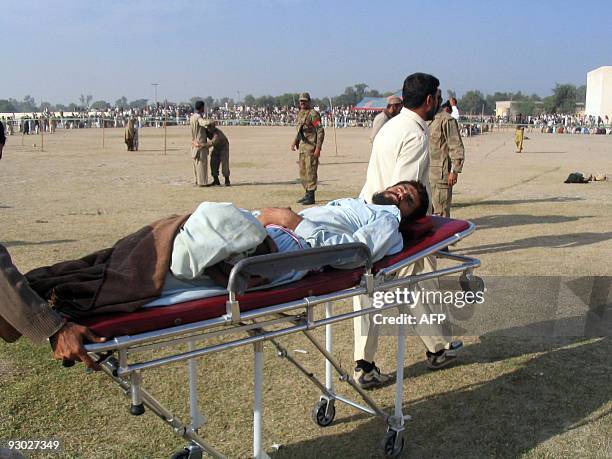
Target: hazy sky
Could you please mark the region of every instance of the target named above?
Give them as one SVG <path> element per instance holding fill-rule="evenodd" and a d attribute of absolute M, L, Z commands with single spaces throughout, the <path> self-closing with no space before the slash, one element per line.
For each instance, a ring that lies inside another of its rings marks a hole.
<path fill-rule="evenodd" d="M 2 0 L 0 14 L 0 36 L 3 42 L 0 63 L 0 99 L 12 97 L 21 100 L 26 94 L 55 103 L 75 102 L 82 93 L 112 102 L 124 94 L 128 99 L 145 98 L 153 100 L 152 82 L 159 83 L 158 100 L 187 100 L 192 96 L 232 97 L 271 94 L 308 90 L 315 97 L 341 94 L 346 86 L 362 82 L 383 92 L 399 89 L 405 76 L 416 71 L 430 72 L 440 78 L 443 90 L 454 89 L 459 95 L 469 89 L 479 89 L 486 93 L 509 90 L 548 95 L 555 82 L 585 84 L 587 71 L 603 65 L 612 65 L 612 0 L 598 1 L 422 1 L 412 0 L 382 1 L 254 0 L 250 1 L 192 0 L 89 1 L 39 0 L 20 1 Z"/>

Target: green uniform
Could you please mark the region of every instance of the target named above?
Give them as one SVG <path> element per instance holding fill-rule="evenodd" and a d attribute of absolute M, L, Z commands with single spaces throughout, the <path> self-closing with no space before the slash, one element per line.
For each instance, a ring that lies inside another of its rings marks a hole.
<path fill-rule="evenodd" d="M 230 175 L 229 162 L 229 141 L 223 132 L 219 129 L 215 128 L 212 134 L 210 141 L 212 145 L 212 149 L 210 158 L 211 172 L 214 179 L 218 179 L 219 173 L 219 166 L 221 166 L 222 173 L 226 180 L 228 180 Z"/>
<path fill-rule="evenodd" d="M 448 183 L 449 172 L 460 173 L 464 162 L 464 146 L 460 134 L 458 123 L 452 116 L 442 109 L 429 125 L 429 143 L 430 165 L 429 179 L 431 187 L 433 214 L 450 218 L 450 209 L 452 201 L 452 187 Z"/>
<path fill-rule="evenodd" d="M 297 117 L 297 133 L 293 143 L 299 148 L 300 179 L 304 188 L 307 192 L 317 190 L 317 174 L 319 159 L 313 155 L 316 148 L 321 148 L 324 140 L 324 129 L 322 125 L 320 114 L 315 109 L 308 109 L 306 110 L 300 110 Z"/>

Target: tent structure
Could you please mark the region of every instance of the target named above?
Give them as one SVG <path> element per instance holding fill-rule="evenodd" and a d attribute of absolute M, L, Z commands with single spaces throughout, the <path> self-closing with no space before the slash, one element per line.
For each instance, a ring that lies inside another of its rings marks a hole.
<path fill-rule="evenodd" d="M 373 97 L 364 97 L 354 108 L 354 110 L 371 111 L 381 111 L 386 108 L 387 104 L 387 97 L 379 97 L 381 98 Z M 402 91 L 398 91 L 392 95 L 402 98 Z"/>

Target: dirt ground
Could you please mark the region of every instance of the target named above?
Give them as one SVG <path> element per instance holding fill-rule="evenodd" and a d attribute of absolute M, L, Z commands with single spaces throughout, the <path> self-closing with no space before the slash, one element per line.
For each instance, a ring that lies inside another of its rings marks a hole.
<path fill-rule="evenodd" d="M 0 238 L 22 271 L 82 255 L 107 246 L 147 223 L 172 213 L 189 213 L 202 201 L 229 201 L 243 207 L 290 206 L 304 193 L 297 181 L 297 155 L 288 149 L 294 129 L 277 127 L 224 127 L 231 144 L 232 187 L 194 188 L 187 127 L 168 127 L 167 154 L 163 154 L 163 129 L 141 129 L 139 152 L 125 152 L 122 129 L 106 129 L 103 150 L 101 129 L 65 130 L 44 137 L 44 152 L 40 152 L 41 136 L 9 137 L 0 166 Z M 540 340 L 469 336 L 460 364 L 435 374 L 425 370 L 423 347 L 417 339 L 409 337 L 405 410 L 415 418 L 407 427 L 405 457 L 525 456 L 530 457 L 610 457 L 612 453 L 612 371 L 610 338 Z M 551 135 L 528 131 L 523 154 L 515 154 L 512 130 L 465 138 L 466 164 L 455 190 L 453 216 L 475 222 L 479 230 L 453 249 L 458 253 L 481 258 L 480 276 L 513 276 L 537 279 L 541 276 L 595 277 L 609 280 L 612 275 L 612 181 L 575 185 L 562 183 L 570 172 L 603 173 L 612 179 L 612 136 Z M 102 375 L 84 375 L 81 366 L 66 370 L 50 359 L 48 350 L 22 342 L 0 348 L 0 438 L 62 438 L 65 457 L 167 457 L 183 443 L 151 414 L 136 418 L 127 415 L 128 400 Z M 336 423 L 324 430 L 313 425 L 309 412 L 318 396 L 317 391 L 266 347 L 265 448 L 272 457 L 377 457 L 384 424 L 339 405 Z M 202 434 L 232 458 L 250 456 L 251 424 L 252 349 L 242 348 L 200 360 L 203 408 L 209 419 Z M 364 180 L 370 151 L 367 129 L 338 129 L 336 154 L 333 130 L 328 129 L 319 172 L 318 202 L 358 195 Z M 146 374 L 144 378 L 160 385 L 153 391 L 183 414 L 187 409 L 178 395 L 186 395 L 185 364 Z M 348 321 L 336 327 L 337 350 L 345 366 L 351 367 L 352 330 Z M 303 338 L 283 339 L 290 349 L 309 349 L 304 360 L 320 373 L 323 365 Z M 393 339 L 382 341 L 378 366 L 393 369 L 394 354 Z M 386 407 L 393 406 L 394 386 L 372 393 Z M 276 452 L 271 445 L 283 445 Z"/>

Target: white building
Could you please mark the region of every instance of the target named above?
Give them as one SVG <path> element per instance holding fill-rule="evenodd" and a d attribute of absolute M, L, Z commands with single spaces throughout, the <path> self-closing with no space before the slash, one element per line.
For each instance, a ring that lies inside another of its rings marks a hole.
<path fill-rule="evenodd" d="M 603 119 L 606 114 L 612 120 L 612 66 L 603 66 L 587 73 L 587 83 L 586 100 L 585 115 L 601 116 Z"/>

